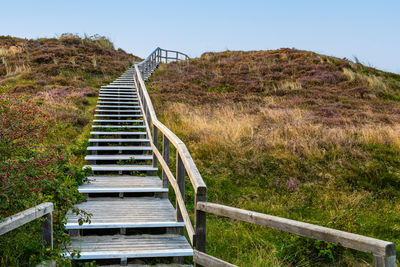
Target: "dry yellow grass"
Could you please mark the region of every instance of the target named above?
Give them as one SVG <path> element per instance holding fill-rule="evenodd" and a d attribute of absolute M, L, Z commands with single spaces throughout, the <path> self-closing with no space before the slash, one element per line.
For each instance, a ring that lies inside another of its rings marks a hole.
<path fill-rule="evenodd" d="M 349 81 L 359 80 L 364 86 L 370 89 L 379 90 L 384 90 L 388 89 L 386 84 L 381 78 L 371 74 L 372 75 L 367 75 L 359 73 L 357 73 L 352 70 L 348 68 L 343 68 L 343 73 L 345 74 Z"/>
<path fill-rule="evenodd" d="M 339 151 L 354 143 L 378 143 L 383 144 L 390 143 L 395 144 L 400 150 L 400 125 L 364 125 L 356 126 L 352 125 L 334 126 L 328 127 L 322 124 L 311 123 L 309 119 L 310 114 L 306 111 L 297 108 L 285 109 L 261 107 L 259 112 L 255 114 L 250 114 L 246 112 L 250 107 L 239 104 L 231 106 L 207 106 L 195 107 L 180 103 L 174 103 L 165 112 L 165 122 L 167 126 L 191 136 L 195 136 L 196 142 L 209 146 L 213 145 L 217 146 L 233 144 L 237 144 L 241 138 L 251 138 L 255 148 L 261 146 L 273 148 L 277 153 L 286 153 L 291 154 L 298 153 L 311 158 L 321 158 L 326 152 L 323 147 L 327 145 L 331 148 Z"/>

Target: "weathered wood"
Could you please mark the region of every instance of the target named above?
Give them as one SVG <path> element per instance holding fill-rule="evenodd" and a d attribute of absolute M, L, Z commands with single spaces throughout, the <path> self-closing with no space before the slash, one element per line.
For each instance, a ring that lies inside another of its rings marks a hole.
<path fill-rule="evenodd" d="M 200 251 L 205 253 L 206 251 L 206 212 L 200 210 L 196 208 L 197 207 L 197 203 L 206 201 L 206 187 L 199 187 L 197 191 L 198 192 L 195 192 L 195 208 L 194 213 L 195 215 L 194 219 L 195 229 L 195 243 L 194 245 L 196 249 Z"/>
<path fill-rule="evenodd" d="M 54 208 L 54 204 L 50 202 L 46 202 L 41 204 L 21 212 L 11 216 L 7 218 L 0 222 L 0 235 L 4 234 L 17 228 L 23 225 L 41 217 L 53 212 Z"/>
<path fill-rule="evenodd" d="M 79 216 L 71 211 L 66 214 L 67 220 L 66 229 L 95 229 L 130 228 L 143 228 L 166 227 L 183 227 L 184 223 L 180 222 L 176 222 L 175 215 L 175 210 L 168 199 L 162 199 L 150 197 L 149 198 L 141 197 L 139 198 L 113 199 L 92 199 L 89 201 L 78 204 L 74 207 L 84 210 L 89 213 L 92 214 L 90 223 L 84 223 L 79 226 Z"/>
<path fill-rule="evenodd" d="M 53 250 L 53 217 L 51 212 L 45 215 L 44 216 L 45 220 L 42 223 L 42 238 L 45 244 L 45 246 Z"/>
<path fill-rule="evenodd" d="M 168 139 L 164 134 L 163 136 L 163 155 L 162 153 L 163 158 L 167 165 L 169 165 L 169 154 L 170 150 L 169 143 L 170 143 Z M 162 173 L 162 184 L 163 188 L 168 188 L 168 178 L 163 168 Z"/>
<path fill-rule="evenodd" d="M 178 185 L 180 191 L 184 202 L 185 198 L 185 169 L 181 158 L 179 154 L 177 154 L 176 157 L 176 181 Z M 181 214 L 179 205 L 186 205 L 183 203 L 179 204 L 178 200 L 176 200 L 176 208 L 177 206 L 176 213 L 176 217 L 177 221 L 183 221 L 182 214 Z"/>
<path fill-rule="evenodd" d="M 72 258 L 71 254 L 74 249 L 80 249 L 80 258 L 76 254 L 73 259 L 80 260 L 107 259 L 139 258 L 162 257 L 189 256 L 193 256 L 193 250 L 187 242 L 185 236 L 174 235 L 170 235 L 117 235 L 112 238 L 108 236 L 83 236 L 79 238 L 75 238 L 71 239 L 71 245 L 68 246 L 64 254 L 67 257 Z"/>
<path fill-rule="evenodd" d="M 202 211 L 235 219 L 255 224 L 267 226 L 272 228 L 299 235 L 340 245 L 344 247 L 373 254 L 378 262 L 378 266 L 388 266 L 393 267 L 396 265 L 395 244 L 390 242 L 337 230 L 316 225 L 283 218 L 250 211 L 213 203 L 207 202 L 197 202 L 197 209 Z"/>
<path fill-rule="evenodd" d="M 153 125 L 153 141 L 154 145 L 158 148 L 158 131 L 157 127 Z M 153 157 L 153 167 L 155 167 L 155 169 L 158 165 L 157 158 L 154 154 Z"/>
<path fill-rule="evenodd" d="M 199 264 L 199 265 L 207 267 L 209 266 L 216 267 L 237 267 L 237 266 L 207 254 L 197 250 L 193 250 L 193 260 L 195 264 L 195 266 Z"/>
<path fill-rule="evenodd" d="M 78 187 L 79 192 L 84 193 L 125 193 L 147 193 L 145 192 L 163 193 L 168 192 L 168 188 L 163 188 L 161 181 L 157 176 L 131 176 L 127 175 L 119 176 L 103 176 L 88 176 L 88 182 Z"/>

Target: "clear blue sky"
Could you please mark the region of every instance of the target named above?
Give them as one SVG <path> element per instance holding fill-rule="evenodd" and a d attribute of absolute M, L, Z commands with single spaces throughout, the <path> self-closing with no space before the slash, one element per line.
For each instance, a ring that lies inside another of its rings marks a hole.
<path fill-rule="evenodd" d="M 36 1 L 22 1 L 14 0 L 1 2 L 0 35 L 9 35 L 28 38 L 51 37 L 67 32 L 92 35 L 97 33 L 111 38 L 115 45 L 142 57 L 147 56 L 156 46 L 183 51 L 193 57 L 198 56 L 205 51 L 240 50 L 262 50 L 289 47 L 314 51 L 332 56 L 352 58 L 356 55 L 362 62 L 384 70 L 400 73 L 400 0 L 339 0 L 291 1 L 287 0 L 265 1 L 249 0 L 243 1 L 229 0 L 173 1 L 120 0 L 106 1 L 102 0 Z"/>

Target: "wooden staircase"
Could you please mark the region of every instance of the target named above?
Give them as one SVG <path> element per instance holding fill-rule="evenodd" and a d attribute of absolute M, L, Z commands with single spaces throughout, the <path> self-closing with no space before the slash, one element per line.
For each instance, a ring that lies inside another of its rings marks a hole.
<path fill-rule="evenodd" d="M 117 264 L 126 265 L 131 262 L 136 263 L 145 263 L 149 261 L 153 263 L 184 263 L 184 256 L 193 256 L 193 249 L 184 236 L 184 223 L 177 220 L 176 211 L 168 199 L 168 189 L 157 175 L 158 168 L 152 166 L 153 154 L 146 131 L 134 81 L 134 68 L 132 67 L 119 78 L 110 84 L 101 88 L 89 145 L 87 149 L 90 155 L 85 156 L 93 173 L 88 182 L 79 187 L 79 191 L 87 197 L 87 202 L 76 205 L 76 207 L 92 214 L 90 223 L 79 224 L 79 217 L 71 211 L 67 214 L 66 228 L 70 233 L 72 241 L 66 250 L 65 255 L 78 261 L 90 261 L 95 260 L 101 264 Z M 73 254 L 74 250 L 79 252 L 79 257 Z"/>

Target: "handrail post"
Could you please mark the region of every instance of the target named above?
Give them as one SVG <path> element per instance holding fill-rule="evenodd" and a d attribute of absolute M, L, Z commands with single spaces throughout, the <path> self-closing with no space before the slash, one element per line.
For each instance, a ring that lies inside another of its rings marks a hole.
<path fill-rule="evenodd" d="M 158 149 L 158 129 L 153 123 L 153 142 L 154 146 Z M 158 166 L 158 162 L 157 157 L 153 152 L 153 167 L 157 168 L 156 167 Z M 150 125 L 149 126 L 150 128 Z"/>
<path fill-rule="evenodd" d="M 197 203 L 200 202 L 206 202 L 207 198 L 206 195 L 207 191 L 207 187 L 198 187 L 196 191 L 195 192 L 195 201 L 194 210 L 195 214 L 194 218 L 195 230 L 195 243 L 194 245 L 197 250 L 201 252 L 206 252 L 206 212 L 197 209 Z"/>
<path fill-rule="evenodd" d="M 165 50 L 166 53 L 165 58 L 166 59 L 165 63 L 168 63 L 168 50 Z"/>
<path fill-rule="evenodd" d="M 379 255 L 372 255 L 374 256 L 373 261 L 375 267 L 395 267 L 396 265 L 396 250 L 394 245 L 386 250 L 385 256 Z"/>
<path fill-rule="evenodd" d="M 45 246 L 53 250 L 53 217 L 51 212 L 44 216 L 44 220 L 42 223 L 42 238 L 45 244 Z"/>
<path fill-rule="evenodd" d="M 169 139 L 164 135 L 163 136 L 163 158 L 167 165 L 169 164 L 169 156 L 170 146 L 169 148 L 170 143 Z M 163 169 L 162 174 L 162 187 L 164 188 L 168 188 L 168 178 L 166 173 Z"/>
<path fill-rule="evenodd" d="M 182 196 L 183 201 L 185 201 L 185 167 L 182 160 L 180 155 L 178 151 L 176 153 L 176 181 L 177 183 Z M 183 219 L 178 202 L 178 200 L 176 200 L 176 218 L 178 222 L 183 222 Z"/>

